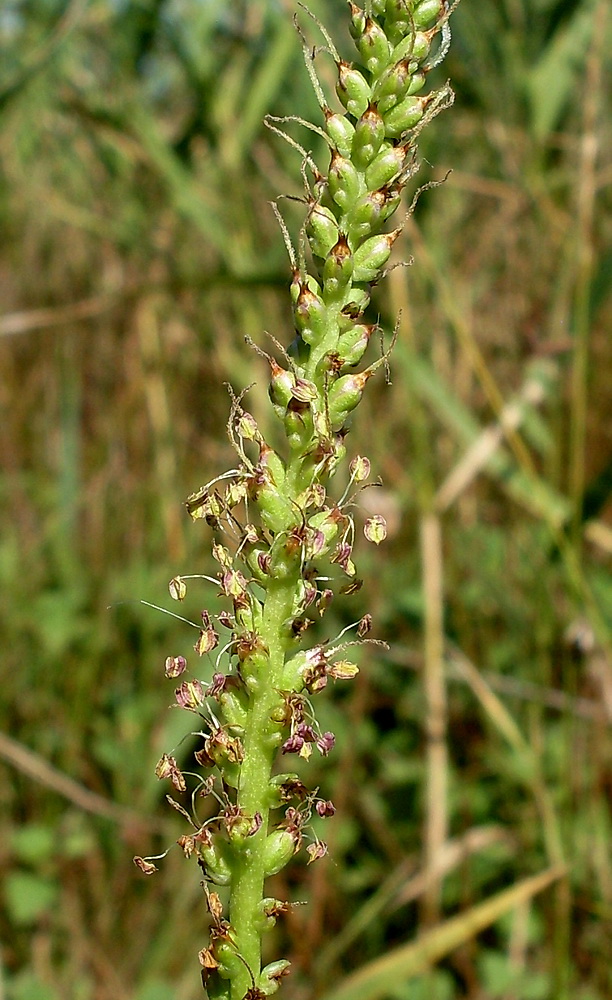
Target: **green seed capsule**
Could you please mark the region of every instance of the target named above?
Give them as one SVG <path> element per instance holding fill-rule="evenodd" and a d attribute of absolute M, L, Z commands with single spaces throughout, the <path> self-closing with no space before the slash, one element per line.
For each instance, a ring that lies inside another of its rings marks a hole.
<path fill-rule="evenodd" d="M 372 237 L 364 242 L 356 251 L 354 257 L 354 280 L 362 282 L 371 282 L 378 278 L 380 270 L 388 260 L 394 243 L 402 229 L 398 229 L 393 232 Z"/>
<path fill-rule="evenodd" d="M 353 287 L 342 310 L 340 324 L 341 331 L 349 328 L 355 320 L 361 316 L 371 301 L 371 296 L 368 290 L 364 288 Z"/>
<path fill-rule="evenodd" d="M 287 960 L 277 960 L 265 966 L 262 971 L 259 977 L 257 987 L 259 994 L 265 997 L 271 996 L 278 990 L 281 980 L 290 968 L 291 963 Z M 286 906 L 289 904 L 282 904 L 281 905 Z"/>
<path fill-rule="evenodd" d="M 377 328 L 376 325 L 356 324 L 351 330 L 341 335 L 338 342 L 337 353 L 339 357 L 344 363 L 343 367 L 351 367 L 359 363 L 362 359 L 367 349 L 371 336 Z"/>
<path fill-rule="evenodd" d="M 324 297 L 327 304 L 342 296 L 353 274 L 353 258 L 345 236 L 341 234 L 337 242 L 328 255 L 323 268 Z"/>
<path fill-rule="evenodd" d="M 384 120 L 385 124 L 386 136 L 389 138 L 399 138 L 407 131 L 415 126 L 422 119 L 428 98 L 410 96 L 406 98 L 399 104 L 389 111 Z"/>
<path fill-rule="evenodd" d="M 367 189 L 371 191 L 383 188 L 398 176 L 404 164 L 406 154 L 403 146 L 391 146 L 384 143 L 382 149 L 365 171 L 365 180 Z"/>
<path fill-rule="evenodd" d="M 345 109 L 356 118 L 360 117 L 369 105 L 371 96 L 371 89 L 365 78 L 361 72 L 348 63 L 341 61 L 338 65 L 338 81 L 336 87 L 336 92 Z"/>
<path fill-rule="evenodd" d="M 244 704 L 244 697 L 241 692 L 233 690 L 224 690 L 219 696 L 218 700 L 221 707 L 223 718 L 226 724 L 235 727 L 239 727 L 243 728 L 247 719 L 247 710 Z"/>
<path fill-rule="evenodd" d="M 354 410 L 361 400 L 366 383 L 372 373 L 367 371 L 343 376 L 329 389 L 328 410 L 331 428 L 335 433 L 342 429 L 349 413 Z"/>
<path fill-rule="evenodd" d="M 395 47 L 392 53 L 392 61 L 396 62 L 400 60 L 409 59 L 411 62 L 420 63 L 426 58 L 429 53 L 431 40 L 428 34 L 418 31 L 414 34 L 410 33 Z"/>
<path fill-rule="evenodd" d="M 374 105 L 370 105 L 356 124 L 352 145 L 351 160 L 360 170 L 364 170 L 372 161 L 378 153 L 385 136 L 385 124 L 381 115 Z"/>
<path fill-rule="evenodd" d="M 212 882 L 218 885 L 227 885 L 231 880 L 231 871 L 227 856 L 227 847 L 224 841 L 218 836 L 213 837 L 205 829 L 206 840 L 198 842 L 198 851 L 206 865 L 207 873 Z"/>
<path fill-rule="evenodd" d="M 327 311 L 322 299 L 310 289 L 306 283 L 302 283 L 301 288 L 294 306 L 294 315 L 296 327 L 304 342 L 311 345 L 318 342 L 325 333 L 327 320 Z"/>
<path fill-rule="evenodd" d="M 289 446 L 292 451 L 306 450 L 313 436 L 314 427 L 312 410 L 309 404 L 300 402 L 293 399 L 286 411 L 284 419 L 284 426 Z"/>
<path fill-rule="evenodd" d="M 295 845 L 294 840 L 290 833 L 286 830 L 276 830 L 268 835 L 264 845 L 264 865 L 265 877 L 273 875 L 282 870 L 292 857 L 295 851 Z"/>
<path fill-rule="evenodd" d="M 443 6 L 442 0 L 422 0 L 416 7 L 413 13 L 414 24 L 417 29 L 425 29 L 433 25 L 438 19 L 442 12 Z"/>
<path fill-rule="evenodd" d="M 332 141 L 337 152 L 344 157 L 349 158 L 351 153 L 353 137 L 355 129 L 353 125 L 346 116 L 333 113 L 330 109 L 326 109 L 325 114 L 325 124 L 328 135 Z"/>
<path fill-rule="evenodd" d="M 364 32 L 357 41 L 357 46 L 364 63 L 369 72 L 377 76 L 386 68 L 389 62 L 392 49 L 384 31 L 375 21 L 367 17 Z"/>
<path fill-rule="evenodd" d="M 270 360 L 271 376 L 269 387 L 269 397 L 275 408 L 276 412 L 282 415 L 291 397 L 293 387 L 295 383 L 295 376 L 290 372 L 285 370 L 280 366 L 271 358 Z"/>
<path fill-rule="evenodd" d="M 331 210 L 320 205 L 315 204 L 311 209 L 306 224 L 306 231 L 312 253 L 317 256 L 324 259 L 338 240 L 339 232 L 337 222 Z"/>
<path fill-rule="evenodd" d="M 361 192 L 363 184 L 361 176 L 351 161 L 333 152 L 328 175 L 328 185 L 330 193 L 334 201 L 341 209 L 345 210 L 351 206 Z"/>

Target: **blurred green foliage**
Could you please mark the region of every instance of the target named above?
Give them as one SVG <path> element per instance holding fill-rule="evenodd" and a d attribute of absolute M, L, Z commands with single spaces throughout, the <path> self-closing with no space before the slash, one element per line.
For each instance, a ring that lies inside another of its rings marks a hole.
<path fill-rule="evenodd" d="M 197 874 L 173 851 L 151 881 L 132 868 L 131 855 L 161 852 L 182 831 L 152 770 L 163 748 L 189 753 L 188 724 L 167 708 L 173 694 L 162 673 L 166 655 L 191 654 L 191 630 L 138 601 L 170 605 L 165 584 L 176 573 L 211 573 L 202 526 L 188 524 L 183 498 L 230 465 L 225 380 L 238 389 L 255 381 L 248 398 L 259 423 L 267 427 L 266 371 L 242 337 L 291 339 L 286 255 L 268 202 L 282 192 L 300 195 L 299 155 L 262 126 L 265 114 L 317 117 L 288 3 L 283 0 L 5 0 L 0 11 L 0 291 L 0 493 L 4 514 L 0 550 L 2 664 L 0 824 L 2 991 L 8 1000 L 187 1000 L 200 995 L 197 966 L 205 916 Z M 442 524 L 448 720 L 448 834 L 461 848 L 443 878 L 439 917 L 453 915 L 546 866 L 561 849 L 570 877 L 450 954 L 435 973 L 420 980 L 381 982 L 381 997 L 604 1000 L 612 994 L 609 948 L 612 919 L 611 755 L 612 355 L 611 71 L 612 25 L 606 0 L 464 0 L 454 19 L 454 44 L 444 68 L 457 90 L 457 105 L 424 135 L 422 180 L 454 172 L 444 187 L 420 199 L 402 248 L 415 266 L 392 272 L 375 305 L 387 329 L 403 311 L 391 386 L 373 386 L 349 439 L 353 451 L 368 454 L 385 485 L 363 498 L 386 514 L 391 531 L 384 553 L 360 555 L 364 591 L 334 612 L 338 629 L 368 610 L 391 650 L 366 656 L 354 691 L 330 695 L 321 724 L 338 734 L 336 756 L 320 765 L 319 784 L 340 808 L 330 838 L 330 858 L 311 869 L 296 864 L 278 893 L 310 904 L 294 908 L 283 929 L 295 969 L 286 994 L 303 999 L 330 992 L 346 973 L 409 941 L 426 922 L 418 887 L 429 775 L 424 756 L 428 707 L 422 682 L 424 598 L 418 524 L 434 509 Z M 336 39 L 347 38 L 342 0 L 311 2 Z M 193 586 L 181 611 L 194 618 L 217 597 Z M 284 201 L 288 226 L 297 238 L 301 208 Z M 320 155 L 317 137 L 295 125 L 294 137 Z M 333 86 L 333 63 L 321 54 L 321 74 Z M 476 668 L 493 700 L 480 691 L 464 661 Z M 464 480 L 448 478 L 463 462 Z"/>

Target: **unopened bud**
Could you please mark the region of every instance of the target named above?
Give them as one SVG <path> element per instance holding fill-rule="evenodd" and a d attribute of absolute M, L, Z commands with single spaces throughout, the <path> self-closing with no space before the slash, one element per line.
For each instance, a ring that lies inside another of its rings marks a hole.
<path fill-rule="evenodd" d="M 384 31 L 372 18 L 366 18 L 364 30 L 356 43 L 365 65 L 369 72 L 377 76 L 384 70 L 390 61 L 391 53 L 391 47 Z"/>
<path fill-rule="evenodd" d="M 380 114 L 384 116 L 394 105 L 404 97 L 411 81 L 410 64 L 409 59 L 403 59 L 391 66 L 378 80 L 373 91 L 373 97 Z"/>
<path fill-rule="evenodd" d="M 343 294 L 353 274 L 353 258 L 345 236 L 341 235 L 328 256 L 323 267 L 324 295 L 326 302 L 333 302 Z"/>
<path fill-rule="evenodd" d="M 364 169 L 374 158 L 377 154 L 385 136 L 385 126 L 381 115 L 375 105 L 370 105 L 358 121 L 355 127 L 355 134 L 353 139 L 351 159 L 359 169 Z"/>
<path fill-rule="evenodd" d="M 419 64 L 424 61 L 430 51 L 431 39 L 432 36 L 430 32 L 425 33 L 420 30 L 413 34 L 411 32 L 406 35 L 393 50 L 392 57 L 395 62 L 400 60 L 409 59 L 411 63 Z"/>
<path fill-rule="evenodd" d="M 420 121 L 423 116 L 425 108 L 430 98 L 409 96 L 389 111 L 384 117 L 386 137 L 398 138 L 405 132 L 412 128 Z"/>
<path fill-rule="evenodd" d="M 365 385 L 372 372 L 366 372 L 357 373 L 343 376 L 330 388 L 328 406 L 330 423 L 333 431 L 339 431 L 343 426 L 348 415 L 358 404 L 362 398 Z"/>
<path fill-rule="evenodd" d="M 324 334 L 327 320 L 327 310 L 321 298 L 308 287 L 306 283 L 303 283 L 294 306 L 294 314 L 296 326 L 303 340 L 310 345 L 316 344 Z"/>
<path fill-rule="evenodd" d="M 348 158 L 351 154 L 352 144 L 355 129 L 353 125 L 347 117 L 340 114 L 334 113 L 329 109 L 325 109 L 325 122 L 326 130 L 336 150 L 340 155 Z"/>
<path fill-rule="evenodd" d="M 371 89 L 365 78 L 361 72 L 348 63 L 341 60 L 338 64 L 338 79 L 336 90 L 338 97 L 348 112 L 356 118 L 360 118 L 370 103 L 371 95 Z"/>
<path fill-rule="evenodd" d="M 271 377 L 269 388 L 269 395 L 272 402 L 276 406 L 283 408 L 288 404 L 295 379 L 291 372 L 287 371 L 277 364 L 274 359 L 270 359 Z"/>
<path fill-rule="evenodd" d="M 442 0 L 422 0 L 415 8 L 413 14 L 414 23 L 416 28 L 421 29 L 425 29 L 431 26 L 438 20 L 443 8 Z"/>
<path fill-rule="evenodd" d="M 402 146 L 389 146 L 384 143 L 382 149 L 366 169 L 365 178 L 367 188 L 371 191 L 383 188 L 394 180 L 399 175 L 405 162 L 406 152 Z"/>
<path fill-rule="evenodd" d="M 351 17 L 349 28 L 350 33 L 353 39 L 358 39 L 365 29 L 366 23 L 366 17 L 365 12 L 352 2 L 352 0 L 349 0 L 350 13 Z"/>
<path fill-rule="evenodd" d="M 335 202 L 342 210 L 346 210 L 356 199 L 361 192 L 362 186 L 361 175 L 350 160 L 333 151 L 328 174 L 328 185 L 331 196 Z"/>
<path fill-rule="evenodd" d="M 373 332 L 377 329 L 377 325 L 356 324 L 353 328 L 339 337 L 337 353 L 338 357 L 342 360 L 341 370 L 352 367 L 361 361 L 366 351 Z"/>
<path fill-rule="evenodd" d="M 339 232 L 337 222 L 331 210 L 320 205 L 314 205 L 309 213 L 306 224 L 306 230 L 311 250 L 314 255 L 324 259 L 338 240 Z"/>
<path fill-rule="evenodd" d="M 375 191 L 368 191 L 357 200 L 347 216 L 347 231 L 353 245 L 357 245 L 381 225 L 385 218 L 383 214 L 386 200 L 386 189 Z"/>
<path fill-rule="evenodd" d="M 393 232 L 372 237 L 365 241 L 358 249 L 355 254 L 354 280 L 362 282 L 371 282 L 380 277 L 380 271 L 389 258 L 393 244 L 403 230 L 398 229 Z"/>

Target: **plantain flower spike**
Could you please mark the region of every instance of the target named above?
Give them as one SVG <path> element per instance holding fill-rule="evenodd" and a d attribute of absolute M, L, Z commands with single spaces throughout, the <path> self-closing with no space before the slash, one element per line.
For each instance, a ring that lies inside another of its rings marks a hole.
<path fill-rule="evenodd" d="M 291 299 L 296 335 L 286 350 L 273 338 L 277 357 L 251 344 L 270 367 L 270 405 L 285 434 L 284 448 L 274 450 L 239 396 L 232 393 L 228 432 L 237 457 L 237 465 L 188 497 L 186 507 L 194 521 L 203 521 L 212 531 L 212 554 L 219 567 L 216 577 L 203 577 L 217 587 L 226 607 L 215 619 L 204 610 L 194 656 L 170 655 L 165 662 L 166 677 L 182 679 L 174 694 L 175 705 L 200 717 L 195 761 L 181 770 L 173 751 L 163 755 L 155 771 L 186 803 L 167 797 L 187 825 L 177 844 L 200 865 L 211 936 L 199 955 L 203 984 L 211 1000 L 259 1000 L 276 992 L 290 965 L 281 958 L 262 968 L 262 938 L 289 905 L 266 895 L 265 883 L 303 849 L 308 864 L 324 857 L 327 847 L 312 831 L 311 820 L 333 816 L 334 806 L 278 764 L 299 758 L 302 771 L 312 756 L 332 754 L 336 737 L 318 726 L 312 701 L 328 684 L 350 682 L 359 669 L 342 655 L 345 647 L 367 642 L 372 619 L 367 615 L 353 626 L 355 638 L 308 645 L 304 637 L 310 625 L 324 616 L 333 598 L 354 593 L 362 586 L 353 561 L 355 496 L 370 473 L 370 461 L 361 455 L 345 461 L 347 427 L 374 373 L 386 363 L 387 354 L 358 371 L 376 327 L 365 317 L 373 286 L 383 277 L 402 225 L 388 226 L 401 204 L 402 191 L 417 170 L 417 142 L 423 128 L 454 99 L 449 85 L 427 90 L 428 73 L 443 60 L 450 42 L 449 19 L 459 0 L 370 0 L 363 9 L 348 0 L 349 30 L 357 52 L 354 63 L 342 60 L 326 30 L 316 21 L 325 43 L 317 55 L 297 23 L 308 73 L 321 109 L 321 124 L 307 126 L 324 135 L 330 151 L 326 175 L 302 149 L 306 213 L 298 255 L 294 252 L 278 208 L 274 205 L 292 264 Z M 317 76 L 316 59 L 332 57 L 338 74 L 333 108 L 329 105 Z M 377 545 L 385 541 L 385 519 L 375 515 L 366 521 L 365 538 Z M 193 577 L 175 576 L 169 593 L 185 607 Z M 340 468 L 348 485 L 339 500 L 330 483 Z M 206 679 L 193 675 L 191 664 L 213 663 Z M 146 875 L 156 871 L 153 859 L 136 858 L 135 862 Z M 301 151 L 301 147 L 270 118 L 266 123 Z M 201 775 L 194 790 L 186 788 L 194 773 Z"/>

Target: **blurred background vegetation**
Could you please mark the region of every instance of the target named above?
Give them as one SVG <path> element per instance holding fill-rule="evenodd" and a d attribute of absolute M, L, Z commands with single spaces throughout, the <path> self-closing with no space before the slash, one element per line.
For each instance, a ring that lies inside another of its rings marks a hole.
<path fill-rule="evenodd" d="M 412 268 L 395 270 L 377 294 L 374 313 L 389 330 L 401 308 L 401 337 L 393 359 L 392 386 L 374 385 L 361 406 L 349 447 L 369 457 L 384 486 L 362 496 L 390 522 L 384 551 L 361 553 L 362 593 L 329 612 L 327 636 L 368 610 L 391 649 L 366 653 L 356 685 L 326 698 L 323 723 L 338 734 L 337 750 L 315 778 L 340 810 L 326 830 L 331 856 L 310 869 L 297 862 L 274 891 L 298 902 L 272 946 L 295 963 L 285 994 L 294 1000 L 333 995 L 346 976 L 530 877 L 561 863 L 569 873 L 538 894 L 529 892 L 442 957 L 435 971 L 416 979 L 380 970 L 375 995 L 404 1000 L 608 1000 L 612 995 L 612 749 L 612 502 L 612 77 L 612 26 L 608 0 L 463 0 L 454 20 L 454 46 L 437 79 L 452 78 L 458 102 L 423 135 L 421 182 L 453 172 L 444 186 L 421 197 L 397 258 L 415 256 Z M 191 652 L 192 630 L 137 601 L 168 605 L 167 582 L 175 573 L 210 572 L 208 528 L 190 523 L 181 501 L 233 462 L 225 432 L 228 379 L 238 389 L 254 381 L 249 405 L 269 428 L 265 369 L 243 338 L 291 340 L 287 258 L 268 202 L 282 192 L 300 194 L 299 155 L 261 125 L 265 113 L 318 116 L 285 0 L 6 0 L 0 8 L 0 289 L 0 425 L 2 697 L 0 711 L 1 1000 L 188 1000 L 201 996 L 196 955 L 207 935 L 198 869 L 173 851 L 151 880 L 132 867 L 131 856 L 161 851 L 183 830 L 152 770 L 162 750 L 191 749 L 162 670 L 165 656 Z M 350 53 L 343 0 L 311 0 L 345 54 Z M 192 586 L 182 611 L 192 618 L 217 598 Z M 300 207 L 283 202 L 291 232 L 299 229 Z M 320 73 L 333 86 L 333 63 L 322 55 Z"/>

